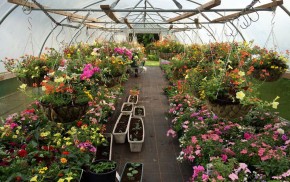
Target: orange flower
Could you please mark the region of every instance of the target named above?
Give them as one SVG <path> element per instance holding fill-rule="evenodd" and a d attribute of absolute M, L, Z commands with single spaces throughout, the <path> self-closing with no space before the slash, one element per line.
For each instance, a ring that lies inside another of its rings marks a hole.
<path fill-rule="evenodd" d="M 63 164 L 67 163 L 67 159 L 66 158 L 62 158 L 61 157 L 60 162 Z"/>

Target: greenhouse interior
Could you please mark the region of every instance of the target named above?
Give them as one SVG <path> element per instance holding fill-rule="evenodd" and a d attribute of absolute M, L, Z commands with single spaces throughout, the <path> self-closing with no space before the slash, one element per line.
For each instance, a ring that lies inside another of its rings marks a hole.
<path fill-rule="evenodd" d="M 290 182 L 290 177 L 290 21 L 290 1 L 285 0 L 113 0 L 0 0 L 0 182 L 181 182 Z"/>

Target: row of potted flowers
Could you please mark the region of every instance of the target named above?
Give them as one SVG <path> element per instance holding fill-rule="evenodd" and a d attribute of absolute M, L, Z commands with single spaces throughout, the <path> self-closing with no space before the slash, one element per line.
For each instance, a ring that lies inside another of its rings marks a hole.
<path fill-rule="evenodd" d="M 0 141 L 0 181 L 78 181 L 83 170 L 90 171 L 98 168 L 92 159 L 111 159 L 111 146 L 112 135 L 105 134 L 106 126 L 106 122 L 109 122 L 111 114 L 115 109 L 116 98 L 122 93 L 122 88 L 119 83 L 126 77 L 127 63 L 129 64 L 132 57 L 132 51 L 123 47 L 111 47 L 114 45 L 96 44 L 92 45 L 81 44 L 66 48 L 63 53 L 59 53 L 52 49 L 40 58 L 29 56 L 25 56 L 22 62 L 11 59 L 6 62 L 7 70 L 18 74 L 19 77 L 29 79 L 30 81 L 19 79 L 27 83 L 20 86 L 20 90 L 28 94 L 26 86 L 42 86 L 42 91 L 36 97 L 37 101 L 31 105 L 28 109 L 18 114 L 13 114 L 9 116 L 3 121 L 4 125 L 0 127 L 1 132 Z M 121 75 L 122 78 L 112 83 L 111 81 Z M 42 78 L 40 83 L 35 78 Z M 40 73 L 39 70 L 45 70 Z M 115 74 L 117 70 L 119 74 Z"/>
<path fill-rule="evenodd" d="M 290 179 L 289 157 L 290 150 L 289 146 L 290 142 L 289 138 L 290 134 L 289 126 L 288 122 L 281 121 L 277 113 L 268 112 L 268 107 L 277 108 L 278 103 L 276 98 L 271 102 L 265 102 L 257 98 L 255 94 L 255 87 L 260 85 L 249 77 L 254 71 L 254 67 L 246 64 L 251 63 L 251 55 L 246 44 L 216 43 L 212 45 L 202 45 L 198 48 L 206 47 L 210 47 L 210 51 L 203 53 L 203 57 L 196 56 L 196 60 L 200 59 L 196 66 L 190 70 L 186 65 L 194 65 L 193 63 L 185 62 L 181 58 L 177 64 L 173 63 L 162 65 L 165 75 L 170 79 L 172 85 L 168 86 L 164 91 L 168 95 L 170 104 L 169 114 L 172 119 L 172 128 L 168 130 L 167 136 L 178 137 L 181 148 L 180 156 L 176 160 L 184 161 L 188 161 L 193 167 L 192 181 L 286 181 Z M 284 60 L 274 52 L 263 52 L 263 54 L 252 60 L 260 65 L 274 63 L 272 58 L 270 62 L 270 56 Z M 212 104 L 213 100 L 219 100 L 223 103 L 218 103 L 218 107 Z M 179 76 L 174 75 L 176 71 L 182 72 L 183 69 L 184 74 Z M 174 68 L 174 65 L 179 65 L 182 70 Z M 235 106 L 234 102 L 242 104 L 238 107 Z M 225 95 L 231 99 L 227 102 Z M 194 54 L 200 55 L 197 49 Z M 262 51 L 256 47 L 252 49 Z"/>

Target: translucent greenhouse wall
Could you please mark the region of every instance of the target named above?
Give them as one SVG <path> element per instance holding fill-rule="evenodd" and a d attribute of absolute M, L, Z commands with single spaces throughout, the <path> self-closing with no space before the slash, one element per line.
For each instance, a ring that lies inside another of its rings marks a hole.
<path fill-rule="evenodd" d="M 54 23 L 41 11 L 33 11 L 25 14 L 21 6 L 18 6 L 0 25 L 0 61 L 6 57 L 11 58 L 17 58 L 25 54 L 30 54 L 37 55 L 46 47 L 52 47 L 57 50 L 61 50 L 65 44 L 73 44 L 77 42 L 87 42 L 91 43 L 95 40 L 102 41 L 126 41 L 126 32 L 115 33 L 113 32 L 105 32 L 101 30 L 87 29 L 78 23 L 71 23 L 63 16 L 50 14 L 56 21 L 81 27 L 77 29 L 66 27 L 56 27 Z M 255 44 L 269 48 L 277 48 L 277 50 L 284 51 L 290 49 L 290 38 L 289 34 L 290 26 L 290 17 L 278 6 L 275 16 L 271 11 L 267 12 L 259 12 L 259 22 L 254 22 L 246 29 L 241 28 L 246 21 L 242 17 L 232 22 L 241 32 L 245 40 L 249 41 L 253 40 Z M 216 24 L 204 25 L 205 28 L 173 33 L 179 41 L 187 44 L 196 43 L 205 43 L 219 41 L 231 41 L 234 39 L 237 41 L 243 41 L 242 36 L 238 34 L 236 37 L 230 36 L 232 30 L 236 33 L 235 28 L 228 23 L 227 25 L 221 24 Z M 54 8 L 86 8 L 99 9 L 101 4 L 107 4 L 111 5 L 116 0 L 97 1 L 81 0 L 83 1 L 60 0 L 38 0 L 39 3 Z M 221 5 L 215 8 L 245 8 L 252 0 L 235 1 L 231 0 L 222 0 Z M 165 0 L 157 0 L 159 1 L 147 0 L 151 5 L 157 8 L 166 9 L 177 9 L 173 1 Z M 9 3 L 5 0 L 0 0 L 0 21 L 15 5 Z M 120 0 L 115 9 L 133 8 L 140 0 Z M 198 7 L 194 4 L 186 0 L 178 0 L 185 10 Z M 105 21 L 112 21 L 102 12 L 89 12 L 91 17 L 100 17 Z M 106 24 L 97 24 L 108 28 L 128 28 L 123 24 L 117 24 L 110 23 Z M 162 21 L 159 15 L 155 13 L 148 13 L 147 21 Z M 187 19 L 183 22 L 190 22 L 195 18 L 199 18 L 201 23 L 207 20 L 200 14 Z M 132 13 L 127 17 L 132 20 L 136 19 L 136 21 L 142 22 L 142 17 L 137 17 L 139 13 Z M 177 13 L 161 13 L 166 19 L 177 16 Z M 206 13 L 210 19 L 221 17 L 215 13 Z M 195 28 L 194 24 L 185 25 L 185 24 L 173 25 L 181 28 L 186 26 L 190 28 Z M 126 16 L 128 12 L 117 12 L 116 15 L 120 17 Z M 284 6 L 290 10 L 290 2 L 284 0 Z M 260 0 L 260 4 L 271 2 L 271 0 Z M 202 4 L 208 2 L 208 0 L 198 0 L 197 2 Z M 0 63 L 0 72 L 5 71 L 2 63 Z M 258 18 L 254 13 L 249 15 L 254 19 Z M 79 12 L 77 13 L 86 16 L 88 12 Z M 269 36 L 273 27 L 274 36 Z M 166 28 L 170 25 L 160 25 Z M 267 39 L 269 43 L 266 45 Z"/>

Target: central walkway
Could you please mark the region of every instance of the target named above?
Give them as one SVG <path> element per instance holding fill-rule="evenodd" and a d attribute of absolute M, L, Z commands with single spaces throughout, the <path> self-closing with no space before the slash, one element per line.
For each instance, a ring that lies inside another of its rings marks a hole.
<path fill-rule="evenodd" d="M 141 89 L 139 97 L 138 105 L 142 105 L 145 106 L 146 112 L 146 116 L 144 120 L 145 130 L 145 140 L 142 148 L 142 152 L 138 153 L 131 153 L 130 148 L 128 143 L 122 144 L 114 144 L 112 158 L 119 164 L 118 173 L 121 175 L 124 166 L 126 162 L 139 162 L 144 163 L 143 182 L 187 182 L 192 173 L 192 169 L 191 165 L 185 162 L 183 163 L 178 163 L 176 159 L 180 151 L 177 140 L 166 136 L 167 131 L 169 128 L 169 122 L 165 115 L 169 108 L 167 97 L 163 93 L 163 88 L 168 84 L 160 68 L 158 67 L 148 67 L 147 72 L 143 73 L 137 78 L 133 77 L 128 80 L 125 85 L 125 91 L 123 96 L 118 103 L 115 114 L 111 123 L 108 127 L 108 132 L 112 132 L 113 125 L 120 112 L 120 108 L 123 102 L 127 100 L 129 94 L 129 90 L 137 86 Z"/>

